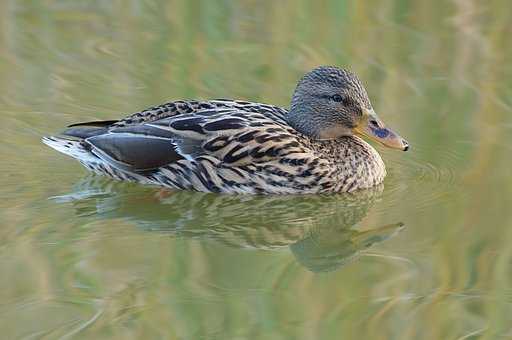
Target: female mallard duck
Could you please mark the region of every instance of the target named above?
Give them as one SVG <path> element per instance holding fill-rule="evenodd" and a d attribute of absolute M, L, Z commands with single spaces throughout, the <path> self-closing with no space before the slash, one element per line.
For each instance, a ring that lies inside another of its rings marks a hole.
<path fill-rule="evenodd" d="M 374 111 L 364 87 L 355 74 L 335 67 L 321 66 L 309 72 L 299 81 L 292 98 L 290 111 L 271 105 L 224 99 L 207 101 L 174 101 L 136 113 L 117 121 L 101 121 L 73 124 L 58 137 L 44 137 L 43 142 L 59 151 L 76 158 L 89 170 L 118 179 L 160 185 L 171 188 L 195 190 L 205 192 L 287 194 L 347 192 L 374 186 L 382 182 L 386 174 L 384 163 L 375 149 L 354 134 L 364 135 L 392 148 L 408 150 L 408 143 L 384 125 Z"/>

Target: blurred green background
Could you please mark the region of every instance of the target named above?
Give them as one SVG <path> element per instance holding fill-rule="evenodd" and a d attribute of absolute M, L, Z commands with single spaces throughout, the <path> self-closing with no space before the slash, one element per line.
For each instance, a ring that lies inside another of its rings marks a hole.
<path fill-rule="evenodd" d="M 234 339 L 493 339 L 512 336 L 512 181 L 510 176 L 512 144 L 512 3 L 506 0 L 358 1 L 107 1 L 5 0 L 0 2 L 0 325 L 1 338 Z M 309 69 L 325 63 L 349 68 L 363 79 L 378 114 L 413 145 L 408 154 L 379 149 L 390 172 L 382 188 L 352 195 L 293 197 L 220 196 L 196 193 L 162 193 L 155 189 L 88 176 L 78 163 L 40 144 L 41 136 L 55 133 L 68 124 L 85 120 L 112 119 L 170 100 L 188 98 L 236 98 L 287 106 L 298 78 Z"/>

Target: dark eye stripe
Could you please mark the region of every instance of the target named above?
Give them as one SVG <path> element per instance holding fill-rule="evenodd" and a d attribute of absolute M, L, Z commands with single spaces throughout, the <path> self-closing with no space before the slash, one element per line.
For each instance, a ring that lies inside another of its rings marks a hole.
<path fill-rule="evenodd" d="M 333 95 L 323 95 L 315 94 L 314 97 L 325 99 L 332 100 L 336 102 L 341 102 L 345 105 L 348 106 L 352 104 L 353 104 L 353 100 L 348 97 L 337 94 Z"/>
<path fill-rule="evenodd" d="M 341 101 L 345 101 L 346 99 L 345 97 L 341 97 L 343 96 L 337 94 L 333 95 L 323 95 L 315 94 L 314 97 L 325 99 L 334 100 L 334 97 L 340 97 L 341 99 Z"/>
<path fill-rule="evenodd" d="M 319 98 L 326 99 L 330 99 L 333 98 L 329 95 L 325 95 L 313 94 L 312 96 Z"/>

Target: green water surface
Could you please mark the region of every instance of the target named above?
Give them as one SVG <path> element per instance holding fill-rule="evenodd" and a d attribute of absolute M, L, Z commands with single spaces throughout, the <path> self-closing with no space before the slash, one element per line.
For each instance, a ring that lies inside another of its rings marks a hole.
<path fill-rule="evenodd" d="M 512 2 L 507 0 L 357 1 L 127 1 L 2 0 L 0 10 L 0 339 L 500 339 L 512 336 Z M 287 106 L 297 80 L 308 70 L 324 63 L 347 67 L 360 74 L 379 116 L 412 144 L 407 154 L 376 146 L 387 164 L 388 176 L 382 187 L 350 195 L 257 197 L 180 192 L 173 193 L 89 175 L 78 163 L 43 145 L 39 139 L 75 122 L 115 118 L 177 98 L 236 98 Z"/>

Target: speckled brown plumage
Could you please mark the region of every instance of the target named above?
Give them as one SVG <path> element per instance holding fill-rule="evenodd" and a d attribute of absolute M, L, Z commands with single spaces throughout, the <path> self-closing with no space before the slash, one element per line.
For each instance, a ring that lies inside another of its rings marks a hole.
<path fill-rule="evenodd" d="M 347 192 L 374 186 L 382 182 L 386 173 L 384 164 L 378 153 L 367 143 L 358 137 L 350 135 L 325 140 L 297 131 L 289 122 L 289 112 L 282 108 L 270 105 L 232 100 L 221 99 L 208 101 L 174 101 L 132 114 L 118 121 L 98 122 L 72 125 L 64 132 L 62 137 L 47 137 L 43 141 L 52 147 L 79 160 L 84 166 L 96 173 L 119 179 L 159 185 L 172 188 L 209 192 L 230 193 L 275 194 Z M 366 98 L 362 104 L 370 105 Z"/>

